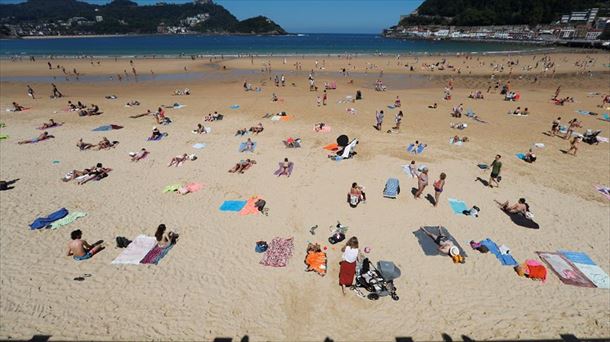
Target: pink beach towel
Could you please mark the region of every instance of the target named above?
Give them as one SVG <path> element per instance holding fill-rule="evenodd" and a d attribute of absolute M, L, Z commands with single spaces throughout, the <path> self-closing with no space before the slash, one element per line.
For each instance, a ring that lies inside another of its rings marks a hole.
<path fill-rule="evenodd" d="M 331 132 L 331 126 L 326 125 L 322 127 L 323 128 L 317 131 L 318 132 L 323 133 L 327 133 Z M 314 126 L 313 130 L 316 131 L 315 127 Z"/>
<path fill-rule="evenodd" d="M 258 196 L 254 196 L 249 199 L 248 199 L 246 204 L 243 209 L 238 213 L 241 215 L 247 215 L 260 213 L 258 209 L 255 205 L 256 201 L 260 198 Z"/>
<path fill-rule="evenodd" d="M 292 237 L 286 238 L 275 237 L 270 244 L 268 249 L 259 263 L 266 266 L 279 267 L 285 267 L 289 259 L 292 255 L 294 246 Z"/>

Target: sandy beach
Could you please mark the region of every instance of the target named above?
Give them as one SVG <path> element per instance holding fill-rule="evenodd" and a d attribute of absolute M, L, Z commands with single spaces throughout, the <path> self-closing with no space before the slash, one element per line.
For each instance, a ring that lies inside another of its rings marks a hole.
<path fill-rule="evenodd" d="M 564 284 L 549 269 L 546 283 L 519 277 L 511 266 L 502 266 L 494 256 L 470 249 L 468 241 L 489 238 L 510 248 L 515 260 L 539 259 L 535 252 L 566 250 L 586 252 L 606 273 L 610 272 L 610 201 L 596 191 L 595 185 L 610 185 L 610 148 L 608 143 L 580 144 L 577 156 L 566 155 L 570 141 L 544 134 L 559 115 L 563 125 L 574 117 L 582 121 L 581 134 L 587 129 L 600 130 L 602 138 L 610 135 L 610 122 L 601 120 L 602 95 L 610 94 L 608 53 L 550 53 L 554 68 L 533 67 L 545 55 L 444 56 L 274 57 L 270 58 L 158 59 L 94 59 L 16 61 L 0 60 L 0 121 L 6 124 L 0 133 L 9 137 L 0 142 L 0 180 L 19 179 L 11 190 L 0 192 L 0 339 L 28 339 L 35 335 L 47 335 L 52 340 L 212 340 L 218 337 L 263 341 L 392 341 L 401 336 L 421 340 L 442 340 L 445 333 L 455 339 L 547 339 L 570 333 L 580 338 L 610 337 L 609 289 L 576 287 Z M 343 243 L 329 244 L 329 227 L 339 221 L 348 227 L 347 237 L 357 236 L 370 261 L 391 260 L 403 271 L 395 283 L 400 301 L 385 297 L 373 302 L 348 290 L 344 297 L 337 283 Z M 177 243 L 158 265 L 115 265 L 111 263 L 123 250 L 116 247 L 115 237 L 153 236 L 160 222 L 181 235 Z M 427 256 L 414 233 L 421 226 L 445 226 L 467 253 L 466 264 L 454 264 L 449 256 Z M 258 240 L 270 241 L 275 237 L 294 238 L 294 252 L 286 267 L 265 267 L 254 249 Z M 65 255 L 73 229 L 81 229 L 89 242 L 104 240 L 107 248 L 84 262 Z M 528 229 L 515 225 L 494 201 L 515 203 L 521 197 L 526 198 L 541 229 Z M 88 215 L 60 229 L 29 230 L 29 223 L 62 207 Z M 248 199 L 256 194 L 266 200 L 270 215 L 242 215 L 218 210 L 224 200 Z M 328 271 L 325 277 L 303 271 L 308 241 L 327 247 Z M 113 169 L 107 178 L 82 185 L 60 180 L 70 170 L 87 168 L 99 162 Z M 332 161 L 324 147 L 342 134 L 358 139 L 357 155 L 348 160 Z M 402 170 L 412 160 L 429 168 L 430 183 L 419 200 L 410 194 L 417 181 Z M 503 158 L 501 187 L 490 189 L 476 178 L 490 178 L 476 164 L 491 162 L 497 153 Z M 479 218 L 453 214 L 447 199 L 456 198 L 481 208 Z M 186 107 L 165 109 L 173 124 L 159 126 L 152 116 L 128 117 L 178 102 Z M 103 115 L 82 117 L 66 110 L 68 101 L 99 105 Z M 16 144 L 41 134 L 37 127 L 51 118 L 64 125 L 47 130 L 56 138 L 34 144 Z M 95 144 L 103 137 L 121 142 L 111 150 L 81 151 L 75 146 L 79 139 Z M 365 187 L 367 202 L 351 209 L 345 198 L 353 181 Z M 186 182 L 203 183 L 203 190 L 185 195 L 161 192 L 167 185 Z M 442 171 L 448 175 L 437 208 L 426 197 Z M 507 82 L 522 95 L 518 102 L 505 101 L 494 84 Z M 382 197 L 387 178 L 398 178 L 402 190 L 397 200 Z M 450 116 L 451 109 L 461 103 L 488 123 Z M 398 110 L 388 108 L 399 95 L 404 116 L 400 130 L 388 134 Z M 278 177 L 273 174 L 284 157 L 295 163 L 291 177 Z M 545 147 L 536 149 L 537 162 L 529 164 L 514 156 L 538 143 Z M 179 167 L 166 167 L 174 155 L 195 153 L 198 158 Z M 241 175 L 226 172 L 245 157 L 258 163 Z M 328 91 L 328 105 L 316 105 L 325 83 L 335 81 L 338 89 Z M 266 129 L 259 135 L 235 136 L 236 130 L 260 124 Z M 561 107 L 549 101 L 560 85 L 561 95 L 575 98 Z M 249 137 L 258 144 L 254 153 L 239 153 L 238 146 Z M 169 135 L 159 142 L 146 141 L 154 125 Z M 302 148 L 288 150 L 281 141 L 289 137 L 302 138 Z M 406 147 L 417 140 L 428 145 L 422 154 L 407 153 Z M 136 163 L 127 154 L 146 147 L 151 155 Z M 381 131 L 373 128 L 376 110 L 386 111 Z M 204 115 L 216 111 L 224 115 L 223 121 L 203 122 Z M 292 119 L 273 121 L 262 116 L 286 111 Z M 459 147 L 448 142 L 453 135 L 467 136 L 470 140 Z M 97 133 L 91 129 L 112 123 L 123 129 Z M 198 122 L 212 128 L 211 134 L 192 134 Z M 55 82 L 65 97 L 51 100 L 51 81 Z M 13 101 L 32 109 L 22 112 L 6 112 Z M 338 103 L 359 90 L 364 94 L 359 102 Z M 329 133 L 314 132 L 313 126 L 320 121 L 333 128 Z M 309 91 L 307 76 L 313 69 L 318 92 Z M 518 106 L 529 109 L 529 116 L 507 115 Z M 376 79 L 382 79 L 389 89 L 380 92 L 373 90 Z M 286 87 L 275 87 L 273 77 L 285 74 Z M 190 88 L 190 96 L 172 96 L 175 89 Z M 470 93 L 479 90 L 486 96 L 481 101 L 468 98 Z M 443 100 L 443 90 L 451 81 L 451 101 Z M 468 123 L 464 131 L 451 128 L 450 123 Z M 35 90 L 35 101 L 26 94 L 27 83 Z M 262 91 L 243 91 L 244 81 Z M 429 67 L 445 59 L 444 70 Z M 576 110 L 596 112 L 601 115 L 579 115 Z M 139 100 L 140 106 L 125 107 L 130 100 Z M 197 151 L 191 145 L 205 142 L 206 147 Z M 130 78 L 117 81 L 126 71 Z M 140 75 L 136 83 L 131 68 Z M 88 273 L 84 281 L 72 280 Z M 280 101 L 270 101 L 274 92 Z"/>

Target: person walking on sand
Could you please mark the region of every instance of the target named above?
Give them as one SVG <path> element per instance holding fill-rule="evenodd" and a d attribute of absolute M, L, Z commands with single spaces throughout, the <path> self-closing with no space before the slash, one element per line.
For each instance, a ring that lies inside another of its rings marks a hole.
<path fill-rule="evenodd" d="M 440 177 L 437 181 L 435 181 L 433 185 L 435 193 L 434 199 L 434 206 L 436 207 L 438 204 L 440 195 L 443 191 L 443 189 L 445 184 L 446 174 L 441 172 Z"/>
<path fill-rule="evenodd" d="M 575 157 L 578 149 L 578 146 L 582 138 L 578 136 L 576 136 L 571 140 L 570 145 L 570 147 L 566 154 L 571 154 Z"/>
<path fill-rule="evenodd" d="M 28 96 L 29 96 L 33 99 L 35 99 L 34 91 L 29 84 L 28 86 L 27 84 L 27 92 Z"/>
<path fill-rule="evenodd" d="M 496 184 L 497 187 L 499 187 L 499 182 L 501 179 L 500 174 L 502 166 L 502 162 L 500 161 L 501 157 L 502 156 L 498 154 L 493 161 L 490 166 L 492 171 L 491 170 L 490 178 L 488 184 L 490 188 L 493 188 L 492 182 Z"/>
<path fill-rule="evenodd" d="M 400 129 L 400 125 L 403 118 L 403 113 L 404 112 L 400 111 L 399 112 L 395 117 L 395 127 L 393 127 L 393 129 L 398 130 Z"/>
<path fill-rule="evenodd" d="M 353 281 L 356 271 L 356 266 L 358 258 L 359 252 L 359 243 L 357 237 L 354 236 L 349 239 L 344 247 L 341 249 L 343 253 L 342 256 L 342 261 L 340 262 L 339 279 L 339 284 L 341 287 L 343 295 L 345 295 L 345 286 L 351 287 L 353 285 Z"/>
<path fill-rule="evenodd" d="M 58 90 L 57 86 L 53 83 L 51 83 L 52 87 L 53 97 L 57 98 L 62 97 L 63 97 L 63 94 Z"/>
<path fill-rule="evenodd" d="M 328 100 L 327 92 L 325 89 L 323 93 L 322 103 L 325 107 L 327 104 L 327 98 Z"/>
<path fill-rule="evenodd" d="M 561 123 L 561 117 L 559 117 L 552 122 L 552 126 L 550 132 L 550 133 L 552 136 L 556 136 L 560 131 Z"/>
<path fill-rule="evenodd" d="M 383 121 L 384 119 L 384 114 L 383 110 L 381 110 L 376 112 L 376 123 L 375 127 L 377 130 L 381 130 Z"/>
<path fill-rule="evenodd" d="M 414 196 L 415 199 L 419 199 L 426 186 L 428 185 L 428 170 L 429 169 L 425 168 L 418 174 L 417 173 L 418 183 L 418 189 Z"/>

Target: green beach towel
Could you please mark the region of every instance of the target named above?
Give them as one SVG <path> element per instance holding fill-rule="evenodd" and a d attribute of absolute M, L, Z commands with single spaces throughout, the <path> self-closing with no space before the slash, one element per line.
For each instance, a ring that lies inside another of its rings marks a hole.
<path fill-rule="evenodd" d="M 177 191 L 182 185 L 180 184 L 173 184 L 165 187 L 162 192 L 164 193 Z"/>
<path fill-rule="evenodd" d="M 3 140 L 8 139 L 9 136 L 4 134 L 1 134 L 0 136 L 0 140 Z"/>
<path fill-rule="evenodd" d="M 51 223 L 49 228 L 52 229 L 56 229 L 69 224 L 75 221 L 79 218 L 87 216 L 87 213 L 83 212 L 72 212 L 63 218 L 58 220 Z"/>

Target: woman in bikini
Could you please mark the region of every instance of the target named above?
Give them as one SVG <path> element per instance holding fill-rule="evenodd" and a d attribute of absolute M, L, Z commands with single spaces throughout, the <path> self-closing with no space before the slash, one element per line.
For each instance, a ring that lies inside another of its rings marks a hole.
<path fill-rule="evenodd" d="M 435 181 L 433 185 L 435 192 L 435 196 L 434 206 L 435 208 L 438 204 L 440 195 L 443 191 L 443 189 L 445 184 L 446 174 L 441 172 L 440 177 L 437 181 Z"/>

